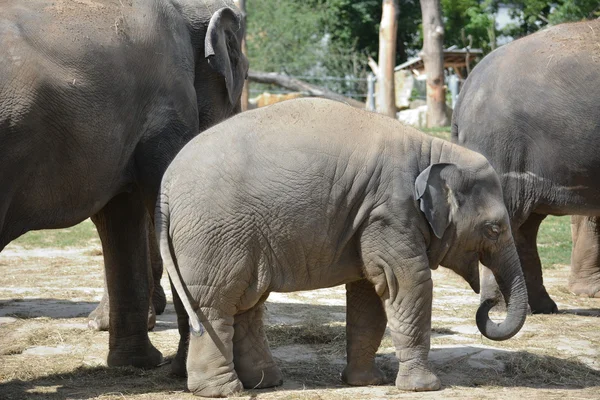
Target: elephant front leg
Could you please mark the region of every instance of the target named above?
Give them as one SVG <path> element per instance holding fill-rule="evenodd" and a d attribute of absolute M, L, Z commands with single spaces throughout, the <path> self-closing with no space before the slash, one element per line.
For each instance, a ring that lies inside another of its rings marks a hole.
<path fill-rule="evenodd" d="M 147 233 L 148 215 L 140 194 L 135 192 L 121 194 L 112 199 L 93 219 L 102 242 L 105 264 L 106 281 L 109 297 L 109 352 L 107 361 L 109 366 L 131 365 L 136 367 L 149 368 L 156 366 L 162 361 L 162 355 L 150 342 L 147 331 L 149 303 L 149 268 L 150 264 Z"/>
<path fill-rule="evenodd" d="M 410 235 L 402 234 L 402 227 L 396 228 L 381 222 L 368 226 L 364 231 L 361 240 L 361 250 L 365 271 L 365 276 L 373 285 L 377 294 L 383 303 L 399 363 L 399 369 L 395 385 L 400 389 L 412 391 L 427 391 L 441 389 L 440 381 L 430 368 L 428 361 L 430 342 L 432 301 L 433 286 L 425 242 L 419 241 Z"/>
<path fill-rule="evenodd" d="M 600 217 L 572 216 L 571 221 L 573 245 L 571 260 L 571 269 L 569 279 L 569 290 L 574 294 L 587 297 L 595 297 L 600 298 Z"/>
<path fill-rule="evenodd" d="M 433 284 L 430 277 L 425 278 L 419 282 L 415 282 L 414 286 L 401 289 L 395 297 L 391 297 L 385 301 L 385 307 L 390 327 L 392 339 L 394 344 L 399 362 L 399 369 L 395 384 L 399 389 L 411 391 L 420 391 L 439 390 L 441 386 L 440 380 L 431 370 L 428 361 L 428 356 L 430 345 L 432 298 Z"/>
<path fill-rule="evenodd" d="M 537 247 L 537 235 L 541 222 L 545 219 L 546 215 L 536 214 L 531 214 L 521 226 L 514 230 L 514 238 L 527 287 L 530 310 L 534 314 L 546 314 L 557 313 L 558 309 L 555 302 L 551 299 L 543 284 L 542 266 Z M 481 298 L 482 302 L 488 299 L 493 299 L 504 308 L 505 303 L 495 278 L 491 270 L 485 267 L 481 268 Z"/>
<path fill-rule="evenodd" d="M 547 215 L 533 214 L 515 231 L 514 235 L 515 241 L 527 287 L 529 303 L 532 313 L 543 314 L 557 313 L 558 309 L 555 302 L 551 299 L 543 284 L 542 266 L 537 247 L 537 236 L 540 225 Z"/>
<path fill-rule="evenodd" d="M 268 388 L 269 387 L 279 386 L 283 383 L 282 374 L 280 370 L 273 359 L 264 330 L 263 321 L 264 306 L 262 302 L 251 309 L 241 314 L 235 316 L 233 341 L 234 363 L 236 372 L 244 387 L 248 389 Z"/>
<path fill-rule="evenodd" d="M 363 386 L 384 384 L 385 376 L 375 364 L 375 356 L 385 331 L 387 321 L 383 304 L 371 283 L 366 280 L 360 280 L 346 285 L 347 312 L 346 325 L 347 355 L 347 365 L 342 374 L 342 380 L 350 385 Z"/>
<path fill-rule="evenodd" d="M 166 297 L 163 289 L 160 283 L 163 271 L 163 266 L 160 254 L 152 221 L 148 219 L 148 235 L 151 265 L 151 298 L 152 302 L 148 312 L 148 330 L 152 330 L 155 326 L 156 319 L 156 315 L 162 315 L 166 306 Z M 105 276 L 104 283 L 104 290 L 102 298 L 98 306 L 88 315 L 88 328 L 100 331 L 105 331 L 109 330 L 109 297 Z"/>

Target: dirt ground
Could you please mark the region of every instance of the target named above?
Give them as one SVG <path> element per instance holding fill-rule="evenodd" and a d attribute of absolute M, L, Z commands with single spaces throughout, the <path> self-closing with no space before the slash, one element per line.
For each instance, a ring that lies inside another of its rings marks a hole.
<path fill-rule="evenodd" d="M 503 342 L 492 342 L 482 337 L 477 330 L 474 318 L 479 299 L 461 278 L 443 267 L 434 272 L 434 302 L 431 362 L 443 384 L 442 391 L 426 393 L 403 393 L 394 388 L 394 381 L 397 365 L 390 337 L 386 335 L 378 354 L 378 364 L 389 377 L 388 385 L 375 387 L 348 387 L 341 382 L 340 374 L 345 362 L 345 292 L 343 287 L 288 294 L 272 294 L 268 302 L 267 331 L 273 352 L 284 373 L 284 386 L 271 390 L 249 390 L 240 397 L 266 399 L 364 399 L 409 398 L 437 399 L 556 398 L 583 399 L 600 398 L 600 300 L 574 297 L 567 290 L 568 265 L 544 271 L 546 286 L 562 311 L 558 316 L 530 316 L 521 332 L 513 339 Z M 98 242 L 83 247 L 27 249 L 11 244 L 0 255 L 0 399 L 190 399 L 195 397 L 185 391 L 185 381 L 169 376 L 170 365 L 148 371 L 127 368 L 107 369 L 105 362 L 109 334 L 87 330 L 85 317 L 97 304 L 102 294 L 102 260 Z M 174 310 L 170 302 L 149 338 L 167 358 L 174 355 L 178 341 Z M 167 279 L 163 278 L 164 287 L 169 288 Z"/>

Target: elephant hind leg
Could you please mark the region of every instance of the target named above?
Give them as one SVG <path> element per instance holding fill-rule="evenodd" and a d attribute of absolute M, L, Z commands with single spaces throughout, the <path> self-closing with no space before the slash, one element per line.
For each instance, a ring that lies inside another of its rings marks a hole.
<path fill-rule="evenodd" d="M 384 384 L 386 375 L 375 365 L 375 356 L 385 332 L 387 320 L 382 302 L 371 283 L 366 279 L 346 284 L 347 311 L 346 326 L 347 350 L 347 365 L 342 374 L 342 380 L 350 385 L 360 386 Z"/>
<path fill-rule="evenodd" d="M 573 247 L 571 261 L 571 269 L 569 279 L 569 290 L 574 294 L 587 297 L 600 297 L 600 217 L 573 216 L 571 220 Z"/>
<path fill-rule="evenodd" d="M 243 390 L 243 386 L 234 368 L 233 342 L 234 332 L 234 317 L 223 314 L 219 309 L 203 307 L 199 312 L 201 321 L 206 331 L 200 336 L 190 335 L 187 362 L 188 388 L 193 394 L 205 397 L 228 397 Z"/>
<path fill-rule="evenodd" d="M 263 319 L 264 307 L 262 302 L 241 314 L 235 315 L 233 345 L 235 369 L 239 378 L 243 384 L 245 388 L 250 389 L 265 388 L 279 386 L 283 383 L 282 374 L 280 370 L 273 359 L 264 330 Z"/>
<path fill-rule="evenodd" d="M 154 225 L 150 220 L 148 224 L 149 234 L 149 244 L 151 265 L 152 281 L 152 294 L 151 298 L 154 311 L 157 315 L 161 315 L 165 310 L 167 301 L 165 293 L 160 282 L 163 274 L 163 265 L 158 244 L 156 239 L 156 235 Z"/>
<path fill-rule="evenodd" d="M 183 304 L 172 282 L 170 281 L 174 307 L 175 308 L 177 316 L 178 329 L 180 337 L 177 353 L 171 363 L 171 373 L 176 376 L 183 377 L 187 377 L 187 373 L 186 360 L 188 355 L 188 351 L 190 336 L 189 318 L 186 312 Z"/>

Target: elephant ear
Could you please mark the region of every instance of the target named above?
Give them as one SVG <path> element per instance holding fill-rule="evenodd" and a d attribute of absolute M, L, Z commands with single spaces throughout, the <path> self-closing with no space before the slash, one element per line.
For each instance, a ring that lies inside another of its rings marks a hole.
<path fill-rule="evenodd" d="M 248 66 L 248 61 L 241 52 L 241 40 L 243 36 L 243 25 L 241 19 L 235 11 L 228 7 L 224 7 L 214 13 L 209 23 L 205 39 L 205 57 L 212 68 L 224 77 L 230 101 L 232 105 L 236 105 L 240 97 L 247 74 Z"/>
<path fill-rule="evenodd" d="M 420 209 L 424 214 L 436 237 L 441 238 L 451 221 L 453 212 L 456 202 L 454 195 L 448 183 L 448 177 L 461 173 L 455 164 L 443 163 L 438 163 L 431 165 L 419 174 L 415 182 L 415 199 L 420 202 Z"/>

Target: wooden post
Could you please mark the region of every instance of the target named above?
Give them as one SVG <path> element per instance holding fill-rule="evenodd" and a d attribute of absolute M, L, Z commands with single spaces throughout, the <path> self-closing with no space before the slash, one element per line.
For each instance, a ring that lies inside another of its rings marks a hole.
<path fill-rule="evenodd" d="M 450 125 L 446 112 L 444 79 L 443 48 L 444 29 L 441 15 L 441 9 L 440 0 L 421 0 L 422 19 L 423 29 L 423 49 L 420 54 L 423 61 L 427 78 L 427 127 L 437 127 Z"/>
<path fill-rule="evenodd" d="M 396 119 L 396 111 L 394 85 L 394 72 L 396 53 L 397 23 L 397 5 L 395 0 L 382 0 L 382 16 L 379 33 L 379 52 L 377 82 L 378 80 L 377 101 L 377 111 Z"/>
<path fill-rule="evenodd" d="M 249 99 L 249 81 L 246 79 L 243 89 L 241 97 L 241 107 L 242 111 L 246 111 L 248 109 Z M 239 8 L 242 13 L 243 23 L 247 30 L 247 21 L 246 4 L 246 0 L 234 0 L 234 4 Z M 241 44 L 241 49 L 243 54 L 248 58 L 247 48 L 246 35 L 244 31 L 244 37 Z"/>

